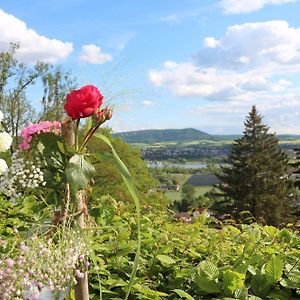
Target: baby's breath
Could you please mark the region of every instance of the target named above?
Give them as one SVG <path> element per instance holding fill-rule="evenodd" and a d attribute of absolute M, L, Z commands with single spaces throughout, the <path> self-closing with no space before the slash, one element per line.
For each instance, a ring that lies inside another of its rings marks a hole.
<path fill-rule="evenodd" d="M 85 244 L 81 237 L 77 232 L 70 230 L 65 230 L 63 235 L 59 237 L 59 240 L 33 236 L 25 242 L 20 243 L 17 251 L 9 257 L 0 254 L 0 300 L 25 299 L 37 299 L 43 288 L 50 290 L 54 295 L 68 290 L 71 284 L 77 283 L 75 277 L 79 277 L 87 271 L 88 263 L 86 259 L 88 252 Z"/>

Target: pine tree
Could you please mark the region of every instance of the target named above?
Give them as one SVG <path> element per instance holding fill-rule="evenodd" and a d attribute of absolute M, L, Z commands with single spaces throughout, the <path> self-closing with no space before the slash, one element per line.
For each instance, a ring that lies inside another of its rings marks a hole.
<path fill-rule="evenodd" d="M 277 139 L 275 134 L 268 133 L 269 128 L 262 123 L 262 117 L 259 115 L 254 105 L 245 122 L 245 129 L 242 137 L 234 141 L 232 150 L 227 161 L 228 166 L 222 168 L 222 174 L 217 174 L 221 182 L 219 186 L 223 198 L 223 202 L 220 208 L 224 211 L 228 203 L 227 212 L 235 216 L 239 216 L 242 211 L 249 211 L 256 220 L 273 225 L 278 225 L 283 222 L 286 222 L 293 199 L 293 190 L 291 180 L 287 173 L 288 163 L 288 156 L 279 148 Z"/>
<path fill-rule="evenodd" d="M 293 213 L 293 215 L 297 216 L 299 219 L 300 215 L 300 148 L 295 148 L 294 151 L 296 155 L 296 161 L 292 163 L 291 164 L 292 168 L 294 168 L 294 173 L 293 171 L 294 179 L 294 185 L 296 189 L 296 196 L 294 206 L 295 210 Z"/>
<path fill-rule="evenodd" d="M 296 175 L 295 178 L 294 182 L 295 188 L 296 186 L 299 190 L 300 188 L 300 148 L 296 148 L 295 150 L 294 148 L 294 151 L 296 155 L 296 161 L 290 165 L 292 166 L 292 167 L 296 169 L 293 173 Z"/>

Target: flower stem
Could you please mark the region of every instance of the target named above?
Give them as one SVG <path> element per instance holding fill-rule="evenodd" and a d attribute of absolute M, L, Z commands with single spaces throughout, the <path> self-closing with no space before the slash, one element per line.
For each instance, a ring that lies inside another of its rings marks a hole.
<path fill-rule="evenodd" d="M 98 124 L 96 127 L 92 127 L 88 132 L 86 135 L 86 136 L 81 147 L 80 148 L 79 152 L 81 152 L 84 148 L 94 133 L 100 126 L 102 124 Z"/>
<path fill-rule="evenodd" d="M 75 149 L 78 150 L 78 142 L 79 138 L 78 136 L 79 132 L 78 131 L 80 122 L 80 118 L 76 120 L 75 133 Z"/>

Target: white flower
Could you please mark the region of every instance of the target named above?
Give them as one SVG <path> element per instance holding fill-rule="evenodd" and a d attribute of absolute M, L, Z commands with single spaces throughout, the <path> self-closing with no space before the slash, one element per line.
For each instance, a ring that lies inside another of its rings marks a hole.
<path fill-rule="evenodd" d="M 3 113 L 2 112 L 1 110 L 0 113 L 0 123 L 1 123 L 4 117 Z"/>
<path fill-rule="evenodd" d="M 1 159 L 0 160 L 0 175 L 4 173 L 8 168 L 8 167 L 5 160 Z"/>
<path fill-rule="evenodd" d="M 12 137 L 6 132 L 0 132 L 0 152 L 3 152 L 9 149 L 12 143 Z"/>

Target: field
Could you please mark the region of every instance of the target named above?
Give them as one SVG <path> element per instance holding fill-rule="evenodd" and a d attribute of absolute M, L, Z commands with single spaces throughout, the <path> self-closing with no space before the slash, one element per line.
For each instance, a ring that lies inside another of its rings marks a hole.
<path fill-rule="evenodd" d="M 203 195 L 207 192 L 211 190 L 212 186 L 197 186 L 195 187 L 196 191 L 196 197 Z"/>
<path fill-rule="evenodd" d="M 181 186 L 185 184 L 190 184 L 194 186 L 196 191 L 196 197 L 203 195 L 210 190 L 215 183 L 216 183 L 216 179 L 214 175 L 210 173 L 205 173 L 203 174 L 174 174 L 172 175 L 176 176 L 181 179 L 180 184 Z M 168 191 L 166 192 L 166 196 L 173 202 L 181 199 L 181 189 L 178 191 Z"/>
<path fill-rule="evenodd" d="M 166 196 L 173 202 L 181 199 L 181 190 L 177 192 L 175 191 L 170 191 L 166 192 Z M 196 197 L 203 195 L 207 192 L 213 187 L 211 186 L 197 186 L 195 187 L 196 193 Z"/>
<path fill-rule="evenodd" d="M 209 140 L 201 139 L 203 140 L 183 141 L 177 141 L 159 142 L 150 144 L 142 143 L 136 143 L 132 144 L 140 148 L 151 147 L 155 148 L 168 147 L 172 146 L 173 147 L 185 147 L 198 145 L 199 146 L 213 146 L 220 147 L 232 144 L 235 138 L 239 138 L 237 136 L 232 139 L 228 138 L 222 138 L 213 140 Z M 294 146 L 300 145 L 300 140 L 299 138 L 295 138 L 283 137 L 281 139 L 279 135 L 279 144 L 282 145 L 296 145 Z"/>

